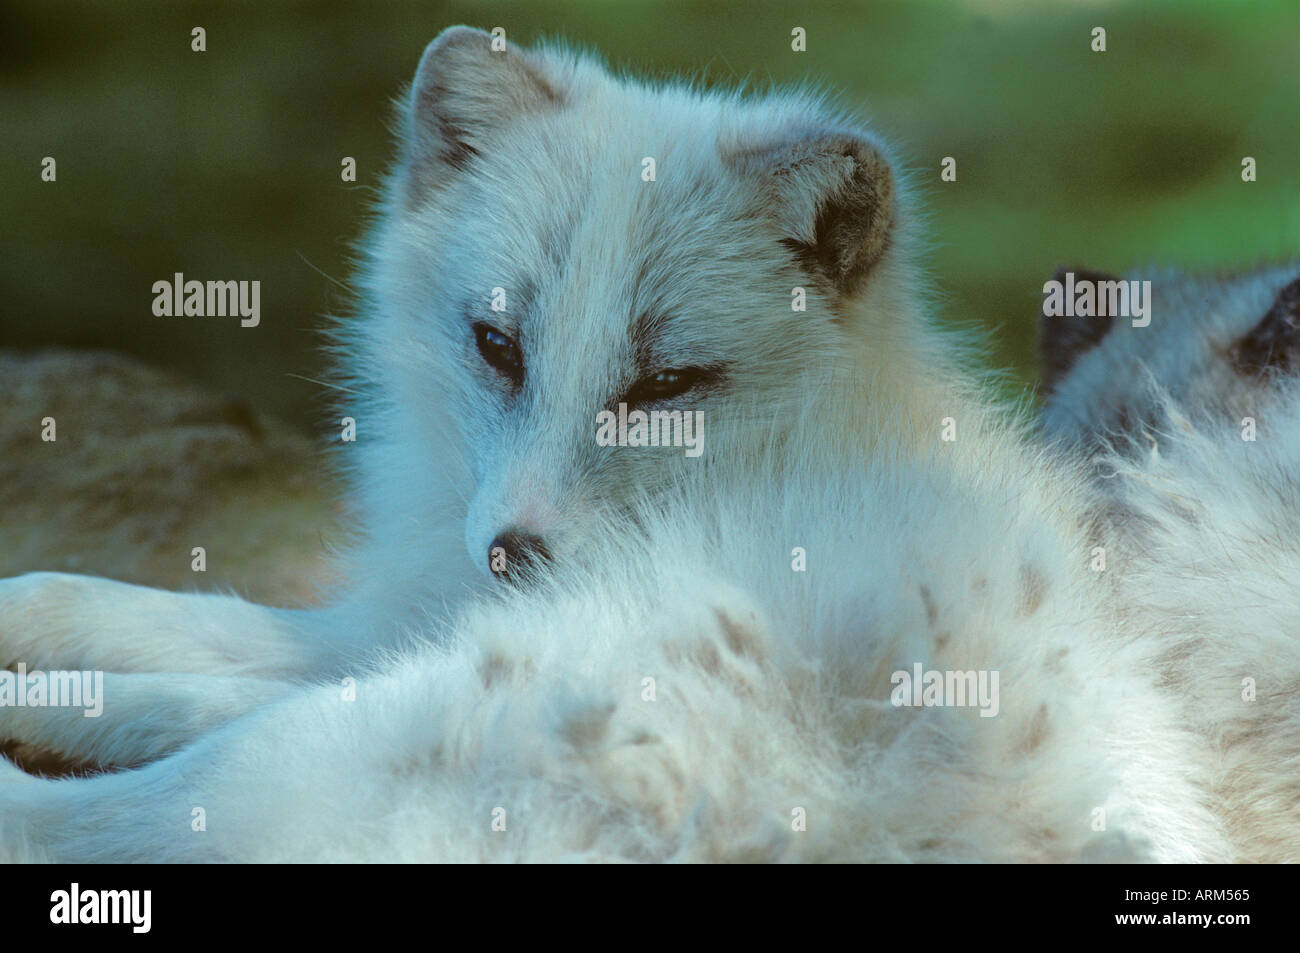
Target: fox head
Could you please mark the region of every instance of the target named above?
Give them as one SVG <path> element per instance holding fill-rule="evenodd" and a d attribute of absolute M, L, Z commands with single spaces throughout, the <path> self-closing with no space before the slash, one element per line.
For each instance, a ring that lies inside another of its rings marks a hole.
<path fill-rule="evenodd" d="M 1140 435 L 1143 429 L 1161 426 L 1161 399 L 1171 396 L 1185 412 L 1222 418 L 1236 426 L 1242 416 L 1255 416 L 1280 389 L 1291 387 L 1300 368 L 1300 265 L 1273 266 L 1234 276 L 1189 276 L 1170 271 L 1135 272 L 1125 279 L 1150 281 L 1150 325 L 1138 328 L 1125 319 L 1101 317 L 1042 317 L 1041 347 L 1047 398 L 1043 422 L 1049 435 L 1086 446 Z M 1074 269 L 1076 280 L 1119 280 L 1110 276 Z"/>
<path fill-rule="evenodd" d="M 780 439 L 780 421 L 860 348 L 864 321 L 881 324 L 878 360 L 891 363 L 889 319 L 904 296 L 896 179 L 875 140 L 805 95 L 789 94 L 757 99 L 616 79 L 594 60 L 555 48 L 521 50 L 479 30 L 453 26 L 425 50 L 404 108 L 401 161 L 388 186 L 366 276 L 370 327 L 362 347 L 367 372 L 387 396 L 390 432 L 398 427 L 430 467 L 460 474 L 467 552 L 479 569 L 507 574 L 577 553 L 595 520 L 622 519 L 631 497 L 670 484 L 692 468 L 718 465 Z M 633 446 L 637 412 L 682 412 L 696 446 Z M 627 446 L 597 440 L 601 412 L 629 422 Z"/>

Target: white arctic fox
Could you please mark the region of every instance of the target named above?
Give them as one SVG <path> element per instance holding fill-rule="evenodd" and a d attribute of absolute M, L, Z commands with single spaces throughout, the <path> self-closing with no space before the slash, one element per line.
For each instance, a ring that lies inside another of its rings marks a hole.
<path fill-rule="evenodd" d="M 0 707 L 0 736 L 124 770 L 87 779 L 39 780 L 0 763 L 0 845 L 12 855 L 71 860 L 1233 860 L 1253 837 L 1210 794 L 1221 765 L 1119 608 L 1113 571 L 1095 572 L 1100 537 L 1088 483 L 1029 443 L 1015 417 L 984 397 L 956 341 L 924 320 L 905 193 L 879 145 L 857 126 L 801 94 L 749 99 L 614 79 L 594 61 L 557 50 L 493 51 L 486 33 L 453 27 L 427 49 L 408 101 L 406 142 L 363 273 L 364 308 L 341 336 L 361 439 L 349 449 L 364 534 L 344 566 L 352 591 L 323 612 L 285 613 L 218 596 L 184 596 L 78 577 L 37 575 L 0 583 L 0 654 L 33 668 L 108 669 L 101 718 L 68 708 Z M 596 414 L 618 407 L 702 411 L 705 451 L 598 445 Z M 515 587 L 486 582 L 501 555 Z"/>
<path fill-rule="evenodd" d="M 341 409 L 356 419 L 358 438 L 336 454 L 353 477 L 359 539 L 343 560 L 349 593 L 325 612 L 279 612 L 220 596 L 171 594 L 76 576 L 37 574 L 9 582 L 0 596 L 0 642 L 9 660 L 126 671 L 163 669 L 219 674 L 293 675 L 343 671 L 488 586 L 494 549 L 517 574 L 530 562 L 579 560 L 591 536 L 625 520 L 629 501 L 668 485 L 689 469 L 730 464 L 781 438 L 782 424 L 808 402 L 809 380 L 856 368 L 881 415 L 911 415 L 926 435 L 952 406 L 943 402 L 950 348 L 923 328 L 913 292 L 907 215 L 900 215 L 897 181 L 874 138 L 804 95 L 750 99 L 614 80 L 596 61 L 556 49 L 492 51 L 488 34 L 462 27 L 447 30 L 425 51 L 406 104 L 402 160 L 388 183 L 361 271 L 359 315 L 339 329 L 342 383 L 357 399 Z M 657 447 L 604 447 L 595 440 L 597 414 L 623 404 L 637 411 L 698 410 L 706 422 L 702 457 Z"/>
<path fill-rule="evenodd" d="M 1138 329 L 1125 321 L 1043 318 L 1043 346 L 1050 393 L 1043 418 L 1048 435 L 1082 447 L 1096 459 L 1096 485 L 1107 500 L 1101 533 L 1114 541 L 1110 562 L 1126 637 L 1148 644 L 1155 668 L 1182 711 L 1180 719 L 1205 738 L 1216 764 L 1211 790 L 1242 860 L 1300 860 L 1300 533 L 1300 262 L 1235 276 L 1195 277 L 1153 270 L 1125 277 L 1152 282 L 1152 325 Z"/>

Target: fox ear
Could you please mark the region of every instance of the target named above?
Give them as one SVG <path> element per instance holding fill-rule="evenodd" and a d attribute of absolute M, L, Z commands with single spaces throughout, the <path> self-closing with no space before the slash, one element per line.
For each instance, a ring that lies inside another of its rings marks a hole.
<path fill-rule="evenodd" d="M 1229 356 L 1235 368 L 1243 374 L 1257 375 L 1267 370 L 1290 372 L 1300 367 L 1300 278 L 1296 278 L 1281 290 L 1267 313 L 1255 327 L 1231 346 Z"/>
<path fill-rule="evenodd" d="M 443 31 L 425 48 L 412 85 L 407 106 L 407 158 L 418 179 L 435 181 L 448 173 L 463 170 L 501 128 L 517 117 L 563 104 L 564 96 L 540 57 L 508 47 L 493 50 L 493 35 L 467 26 L 452 26 Z"/>
<path fill-rule="evenodd" d="M 819 130 L 761 147 L 737 150 L 726 155 L 728 165 L 742 175 L 760 182 L 763 199 L 787 236 L 781 240 L 805 269 L 828 280 L 838 292 L 849 297 L 859 290 L 869 272 L 890 246 L 895 223 L 895 182 L 889 164 L 875 144 L 859 133 Z"/>
<path fill-rule="evenodd" d="M 1113 327 L 1114 315 L 1085 317 L 1047 316 L 1043 315 L 1040 322 L 1040 350 L 1043 367 L 1043 386 L 1046 391 L 1052 391 L 1068 373 L 1081 356 L 1101 342 Z M 1062 266 L 1057 268 L 1051 279 L 1064 285 L 1068 274 L 1073 274 L 1075 282 L 1103 282 L 1121 280 L 1116 276 L 1092 270 Z"/>

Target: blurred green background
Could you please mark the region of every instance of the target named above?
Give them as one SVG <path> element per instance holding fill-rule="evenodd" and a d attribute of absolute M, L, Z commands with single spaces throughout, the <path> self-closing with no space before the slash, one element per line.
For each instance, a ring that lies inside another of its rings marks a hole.
<path fill-rule="evenodd" d="M 602 51 L 614 65 L 654 75 L 703 75 L 709 83 L 810 81 L 837 91 L 898 145 L 915 172 L 929 211 L 933 270 L 946 318 L 990 329 L 996 361 L 1033 383 L 1035 324 L 1044 276 L 1061 263 L 1119 270 L 1144 261 L 1224 269 L 1300 254 L 1300 2 L 1243 2 L 736 2 L 474 2 L 162 3 L 6 0 L 0 8 L 0 346 L 92 345 L 132 352 L 306 427 L 321 415 L 320 369 L 319 316 L 346 306 L 350 243 L 361 234 L 376 175 L 391 158 L 389 101 L 410 77 L 425 43 L 447 24 L 503 26 L 515 43 L 555 34 Z M 151 284 L 177 271 L 197 279 L 261 279 L 262 325 L 245 331 L 233 319 L 153 317 Z M 46 154 L 58 159 L 58 184 L 40 182 L 40 161 Z M 1239 164 L 1246 154 L 1258 159 L 1258 182 L 1242 183 Z M 1108 31 L 1108 52 L 1090 51 L 1090 29 L 1100 24 Z M 938 181 L 940 159 L 958 159 L 958 182 Z M 358 159 L 358 183 L 340 181 L 341 157 Z M 808 53 L 790 51 L 790 30 L 807 28 Z M 207 53 L 190 52 L 190 29 L 207 29 Z"/>

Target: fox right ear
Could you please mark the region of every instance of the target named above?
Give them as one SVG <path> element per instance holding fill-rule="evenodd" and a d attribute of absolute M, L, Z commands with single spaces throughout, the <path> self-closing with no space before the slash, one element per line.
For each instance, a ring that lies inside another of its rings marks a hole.
<path fill-rule="evenodd" d="M 1050 392 L 1058 386 L 1081 356 L 1101 342 L 1114 326 L 1114 316 L 1109 314 L 1099 317 L 1071 317 L 1042 315 L 1040 321 L 1040 350 L 1043 374 L 1042 384 L 1045 391 Z M 1068 275 L 1073 275 L 1075 280 L 1095 283 L 1121 280 L 1116 276 L 1092 270 L 1061 266 L 1055 272 L 1051 280 L 1064 284 Z"/>
<path fill-rule="evenodd" d="M 1267 314 L 1248 333 L 1233 343 L 1228 353 L 1233 366 L 1241 373 L 1255 376 L 1270 371 L 1293 373 L 1300 365 L 1300 278 L 1296 278 L 1280 290 Z"/>
<path fill-rule="evenodd" d="M 815 129 L 762 146 L 738 149 L 727 154 L 726 162 L 738 172 L 761 183 L 764 198 L 787 236 L 781 240 L 805 269 L 827 280 L 841 294 L 852 297 L 893 240 L 896 215 L 895 182 L 888 162 L 875 144 L 863 135 L 850 131 Z"/>
<path fill-rule="evenodd" d="M 407 159 L 417 181 L 435 185 L 448 174 L 464 170 L 502 128 L 519 116 L 563 104 L 564 95 L 541 57 L 502 44 L 494 50 L 494 37 L 485 31 L 464 26 L 448 27 L 425 48 L 411 88 L 407 111 Z"/>

